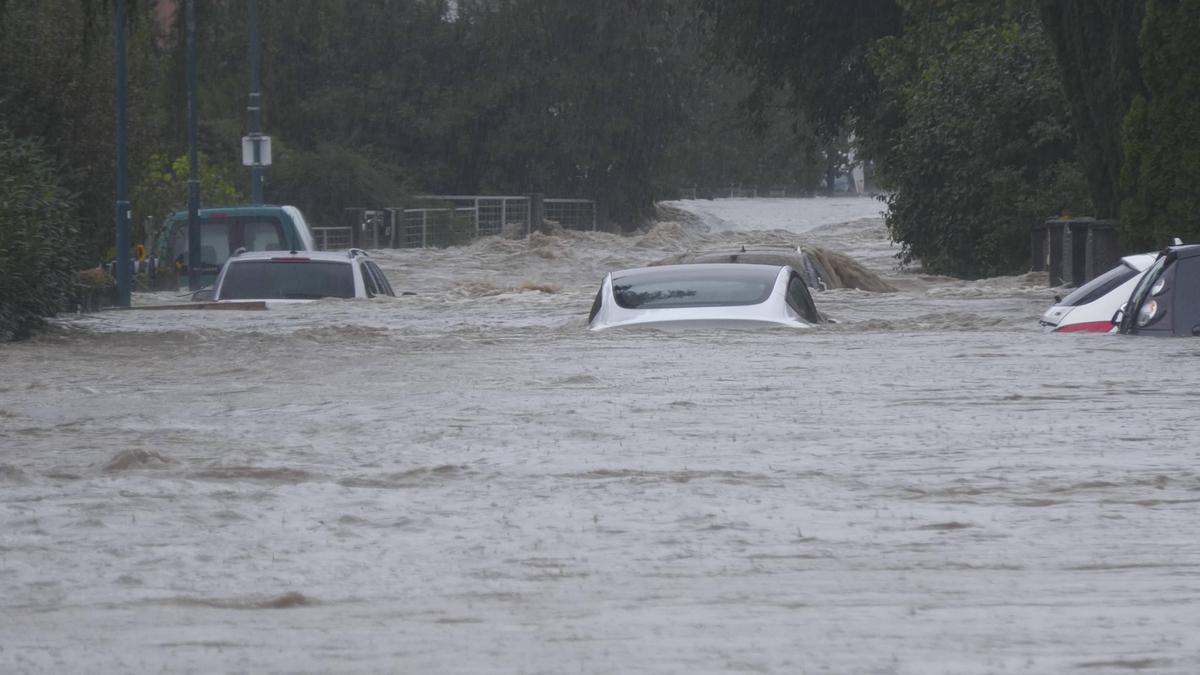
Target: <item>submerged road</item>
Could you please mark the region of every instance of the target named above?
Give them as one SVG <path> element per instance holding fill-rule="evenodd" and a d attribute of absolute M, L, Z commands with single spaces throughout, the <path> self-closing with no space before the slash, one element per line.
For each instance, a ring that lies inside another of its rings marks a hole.
<path fill-rule="evenodd" d="M 128 312 L 65 318 L 33 341 L 0 347 L 0 672 L 713 672 L 918 674 L 1200 672 L 1200 476 L 1197 472 L 1200 341 L 1042 334 L 1035 321 L 1053 294 L 1034 275 L 965 282 L 897 269 L 875 202 L 814 199 L 672 203 L 691 217 L 630 236 L 575 232 L 441 250 L 372 252 L 404 297 L 295 306 L 263 312 Z M 901 290 L 887 295 L 839 289 L 816 294 L 817 307 L 840 322 L 810 330 L 587 333 L 584 318 L 604 271 L 645 264 L 690 248 L 799 241 L 852 254 Z M 134 302 L 173 302 L 163 293 Z"/>

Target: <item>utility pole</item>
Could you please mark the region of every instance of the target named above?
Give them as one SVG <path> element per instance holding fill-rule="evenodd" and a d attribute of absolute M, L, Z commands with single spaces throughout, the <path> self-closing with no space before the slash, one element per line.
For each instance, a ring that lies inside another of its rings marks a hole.
<path fill-rule="evenodd" d="M 199 191 L 197 151 L 196 88 L 196 57 L 194 0 L 186 0 L 185 8 L 186 36 L 186 71 L 189 172 L 188 189 L 188 272 L 189 290 L 195 291 L 200 289 L 201 239 L 199 216 Z"/>
<path fill-rule="evenodd" d="M 248 14 L 247 19 L 249 36 L 248 61 L 250 70 L 249 77 L 250 89 L 247 109 L 248 115 L 248 136 L 250 136 L 253 156 L 250 171 L 251 180 L 250 191 L 252 204 L 259 205 L 263 203 L 263 159 L 261 149 L 261 98 L 259 76 L 259 44 L 257 14 L 257 0 L 248 0 Z"/>
<path fill-rule="evenodd" d="M 116 304 L 120 307 L 129 307 L 131 303 L 132 274 L 130 256 L 130 234 L 127 165 L 127 104 L 126 35 L 125 0 L 116 0 L 115 43 L 116 69 L 116 199 L 115 204 L 116 238 Z"/>

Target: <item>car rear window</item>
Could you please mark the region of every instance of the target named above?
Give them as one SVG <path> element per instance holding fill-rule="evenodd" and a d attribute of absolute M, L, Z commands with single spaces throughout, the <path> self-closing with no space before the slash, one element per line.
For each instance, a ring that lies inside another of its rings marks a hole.
<path fill-rule="evenodd" d="M 759 304 L 769 297 L 778 275 L 779 268 L 739 265 L 717 268 L 694 265 L 684 265 L 670 268 L 646 270 L 626 274 L 613 279 L 614 299 L 619 306 L 629 309 L 670 308 L 716 306 L 734 306 Z"/>
<path fill-rule="evenodd" d="M 209 216 L 200 220 L 201 244 L 201 261 L 205 271 L 216 271 L 225 263 L 231 252 L 239 248 L 244 248 L 249 251 L 288 250 L 289 242 L 280 219 L 267 216 L 243 217 L 219 217 Z M 188 237 L 187 221 L 176 223 L 171 243 L 172 259 L 183 265 L 187 265 Z"/>
<path fill-rule="evenodd" d="M 1087 304 L 1099 299 L 1138 274 L 1139 271 L 1123 263 L 1116 267 L 1084 284 L 1066 296 L 1059 304 L 1072 307 Z"/>
<path fill-rule="evenodd" d="M 320 261 L 299 261 L 295 258 L 285 258 L 278 260 L 259 260 L 230 263 L 221 285 L 218 299 L 310 299 L 326 297 L 355 298 L 355 291 L 352 266 L 350 262 Z"/>

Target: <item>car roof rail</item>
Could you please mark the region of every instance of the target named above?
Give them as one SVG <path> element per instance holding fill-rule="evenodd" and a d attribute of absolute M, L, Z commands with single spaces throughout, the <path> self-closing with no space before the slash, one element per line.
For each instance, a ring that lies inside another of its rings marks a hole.
<path fill-rule="evenodd" d="M 237 257 L 248 251 L 245 247 L 238 247 L 231 255 L 231 257 Z"/>
<path fill-rule="evenodd" d="M 364 250 L 360 248 L 351 248 L 347 250 L 347 257 L 353 258 L 357 256 L 362 256 L 369 257 L 369 254 Z"/>

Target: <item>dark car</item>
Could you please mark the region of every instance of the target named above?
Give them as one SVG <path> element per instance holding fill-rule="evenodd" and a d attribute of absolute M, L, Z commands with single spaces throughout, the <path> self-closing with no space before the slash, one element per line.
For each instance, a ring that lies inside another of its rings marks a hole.
<path fill-rule="evenodd" d="M 1162 252 L 1134 289 L 1124 309 L 1113 318 L 1121 334 L 1167 336 L 1200 336 L 1200 245 L 1170 246 Z"/>

